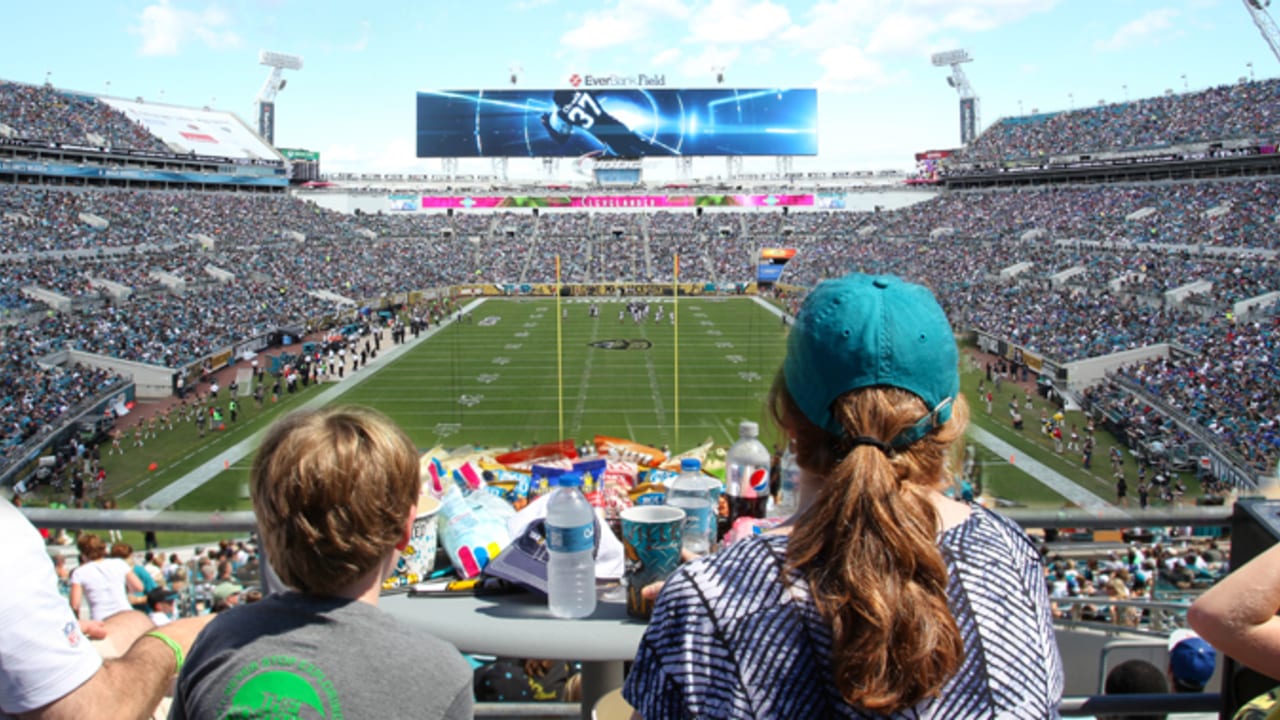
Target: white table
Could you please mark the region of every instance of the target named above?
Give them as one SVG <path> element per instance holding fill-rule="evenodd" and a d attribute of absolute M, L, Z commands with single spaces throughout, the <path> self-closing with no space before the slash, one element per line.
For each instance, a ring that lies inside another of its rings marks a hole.
<path fill-rule="evenodd" d="M 583 718 L 589 718 L 597 699 L 623 683 L 623 663 L 634 657 L 647 623 L 627 616 L 621 590 L 616 586 L 602 591 L 595 612 L 586 618 L 571 620 L 556 618 L 547 610 L 546 597 L 529 592 L 495 595 L 448 595 L 414 596 L 399 594 L 384 596 L 379 601 L 379 607 L 405 623 L 423 628 L 467 653 L 522 658 L 578 661 L 582 663 Z"/>

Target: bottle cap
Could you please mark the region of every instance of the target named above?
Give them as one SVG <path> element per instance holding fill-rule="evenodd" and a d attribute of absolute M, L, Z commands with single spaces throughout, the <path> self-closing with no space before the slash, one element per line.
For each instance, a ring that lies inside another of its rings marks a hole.
<path fill-rule="evenodd" d="M 686 458 L 681 460 L 680 468 L 682 472 L 700 472 L 701 468 L 701 462 L 696 458 Z"/>
<path fill-rule="evenodd" d="M 759 427 L 756 422 L 748 421 L 742 421 L 739 426 L 739 436 L 745 438 L 756 438 L 759 434 Z"/>
<path fill-rule="evenodd" d="M 565 472 L 558 477 L 558 485 L 562 487 L 581 487 L 583 484 L 582 474 L 578 472 Z"/>

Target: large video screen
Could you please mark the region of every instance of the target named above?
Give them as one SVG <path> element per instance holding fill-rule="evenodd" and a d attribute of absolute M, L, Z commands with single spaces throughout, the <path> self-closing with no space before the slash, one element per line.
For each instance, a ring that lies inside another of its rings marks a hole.
<path fill-rule="evenodd" d="M 817 154 L 817 94 L 815 89 L 740 89 L 595 88 L 589 89 L 532 89 L 421 91 L 417 97 L 417 156 L 425 158 L 597 157 L 625 158 L 692 156 L 788 156 Z"/>

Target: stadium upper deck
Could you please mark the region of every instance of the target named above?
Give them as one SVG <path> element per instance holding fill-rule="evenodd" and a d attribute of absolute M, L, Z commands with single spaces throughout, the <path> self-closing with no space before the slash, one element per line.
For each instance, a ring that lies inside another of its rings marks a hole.
<path fill-rule="evenodd" d="M 1174 94 L 1069 111 L 1003 118 L 984 131 L 971 146 L 960 152 L 960 159 L 974 161 L 1001 161 L 1038 158 L 1056 155 L 1144 150 L 1187 144 L 1253 138 L 1272 144 L 1280 124 L 1280 79 L 1226 85 L 1193 93 Z"/>

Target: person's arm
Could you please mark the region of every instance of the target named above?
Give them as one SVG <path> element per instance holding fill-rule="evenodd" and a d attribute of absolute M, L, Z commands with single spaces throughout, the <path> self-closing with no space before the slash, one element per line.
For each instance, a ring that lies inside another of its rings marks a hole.
<path fill-rule="evenodd" d="M 1235 571 L 1200 596 L 1188 609 L 1187 618 L 1193 629 L 1218 650 L 1249 667 L 1276 679 L 1280 679 L 1280 607 L 1280 542 Z"/>
<path fill-rule="evenodd" d="M 141 579 L 131 567 L 126 577 L 126 587 L 130 594 L 135 595 L 139 595 L 144 593 L 144 585 Z"/>
<path fill-rule="evenodd" d="M 142 633 L 154 628 L 141 616 L 147 627 L 139 623 L 140 612 L 118 613 L 107 620 L 109 638 L 113 632 L 138 636 L 122 657 L 104 661 L 100 670 L 71 692 L 41 708 L 18 715 L 24 720 L 58 720 L 91 717 L 110 720 L 146 717 L 153 712 L 176 676 L 177 662 L 175 652 L 162 640 Z M 182 647 L 184 657 L 190 650 L 198 634 L 213 616 L 208 615 L 177 620 L 163 627 L 162 633 Z"/>
<path fill-rule="evenodd" d="M 69 600 L 72 611 L 78 619 L 80 616 L 80 611 L 84 595 L 82 585 L 77 582 L 72 582 L 70 589 L 70 593 Z"/>

